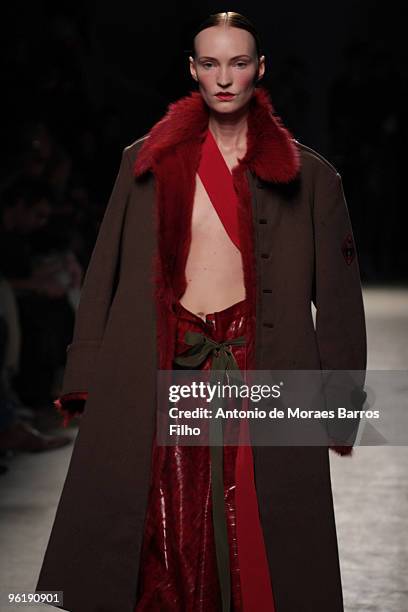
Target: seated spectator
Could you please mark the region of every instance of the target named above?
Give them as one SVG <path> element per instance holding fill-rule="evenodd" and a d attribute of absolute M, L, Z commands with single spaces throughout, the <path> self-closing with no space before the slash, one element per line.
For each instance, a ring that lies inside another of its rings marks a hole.
<path fill-rule="evenodd" d="M 65 365 L 66 349 L 72 336 L 75 313 L 69 298 L 69 292 L 73 285 L 78 288 L 81 274 L 73 263 L 74 254 L 56 250 L 52 242 L 47 246 L 45 230 L 52 211 L 52 194 L 48 184 L 39 179 L 23 178 L 17 180 L 1 195 L 0 218 L 0 272 L 14 290 L 17 300 L 22 339 L 19 366 L 14 382 L 22 401 L 37 409 L 51 405 L 56 374 Z"/>

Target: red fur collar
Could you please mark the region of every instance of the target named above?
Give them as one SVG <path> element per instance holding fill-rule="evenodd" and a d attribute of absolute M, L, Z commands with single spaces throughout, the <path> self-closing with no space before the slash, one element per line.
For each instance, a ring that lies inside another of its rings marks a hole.
<path fill-rule="evenodd" d="M 276 115 L 267 90 L 259 86 L 254 92 L 251 102 L 248 117 L 247 152 L 238 162 L 247 167 L 263 180 L 274 182 L 289 182 L 297 175 L 300 164 L 299 151 L 289 130 L 283 126 L 280 117 Z M 169 105 L 167 112 L 150 130 L 139 151 L 134 166 L 134 173 L 137 178 L 153 167 L 165 151 L 172 150 L 180 143 L 203 139 L 208 126 L 209 114 L 208 107 L 200 93 L 195 91 Z"/>

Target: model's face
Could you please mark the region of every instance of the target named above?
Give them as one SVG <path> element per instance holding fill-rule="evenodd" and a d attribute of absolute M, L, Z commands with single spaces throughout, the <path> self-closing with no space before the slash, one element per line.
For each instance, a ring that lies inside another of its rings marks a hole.
<path fill-rule="evenodd" d="M 239 28 L 221 25 L 203 29 L 195 38 L 196 59 L 190 56 L 190 71 L 193 78 L 198 82 L 200 93 L 211 110 L 221 113 L 229 113 L 237 111 L 248 103 L 254 93 L 255 81 L 263 76 L 265 68 L 264 56 L 257 58 L 255 41 L 251 33 Z M 236 95 L 226 100 L 215 97 L 219 92 L 229 92 Z"/>

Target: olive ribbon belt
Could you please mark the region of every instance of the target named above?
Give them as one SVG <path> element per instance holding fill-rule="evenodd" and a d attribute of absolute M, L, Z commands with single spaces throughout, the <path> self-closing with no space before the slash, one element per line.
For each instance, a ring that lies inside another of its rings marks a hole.
<path fill-rule="evenodd" d="M 230 563 L 228 537 L 224 491 L 223 458 L 223 427 L 222 420 L 211 418 L 209 428 L 209 440 L 211 471 L 212 505 L 212 513 L 217 564 L 220 586 L 223 612 L 230 612 L 231 598 Z M 245 335 L 220 342 L 216 342 L 205 334 L 189 330 L 185 332 L 184 342 L 192 347 L 181 355 L 174 358 L 176 364 L 185 368 L 192 369 L 196 368 L 204 362 L 208 356 L 212 355 L 211 366 L 210 384 L 222 382 L 227 371 L 234 371 L 234 378 L 243 381 L 241 373 L 232 351 L 232 346 L 246 345 Z"/>

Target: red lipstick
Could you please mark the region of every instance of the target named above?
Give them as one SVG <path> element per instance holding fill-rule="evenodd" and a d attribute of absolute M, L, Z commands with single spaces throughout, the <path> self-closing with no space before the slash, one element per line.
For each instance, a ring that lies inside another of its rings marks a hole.
<path fill-rule="evenodd" d="M 221 92 L 217 94 L 215 94 L 218 99 L 223 100 L 230 100 L 235 97 L 236 94 L 231 93 L 227 92 Z"/>

